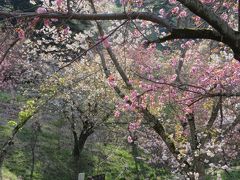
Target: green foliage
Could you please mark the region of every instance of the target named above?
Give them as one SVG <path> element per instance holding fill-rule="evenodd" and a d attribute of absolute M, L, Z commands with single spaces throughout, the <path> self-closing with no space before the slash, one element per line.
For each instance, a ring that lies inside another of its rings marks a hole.
<path fill-rule="evenodd" d="M 5 103 L 10 103 L 13 98 L 9 92 L 1 91 L 0 92 L 0 102 Z M 25 97 L 21 95 L 17 94 L 15 98 L 15 101 L 18 102 L 23 102 L 25 99 Z"/>
<path fill-rule="evenodd" d="M 221 175 L 222 180 L 239 180 L 240 178 L 240 170 L 239 166 L 235 167 L 232 167 L 233 170 L 225 172 L 226 171 L 219 171 L 218 173 L 222 174 Z M 217 180 L 217 175 L 208 175 L 206 179 L 207 180 Z"/>
<path fill-rule="evenodd" d="M 34 113 L 36 110 L 36 101 L 32 99 L 31 99 L 27 101 L 26 104 L 25 108 L 21 111 L 19 113 L 19 120 L 20 122 L 24 122 L 30 118 Z"/>
<path fill-rule="evenodd" d="M 2 170 L 3 178 L 5 180 L 17 180 L 17 176 L 8 169 L 5 167 L 4 166 Z"/>
<path fill-rule="evenodd" d="M 239 180 L 240 178 L 240 170 L 232 170 L 234 171 L 230 171 L 229 173 L 224 172 L 226 173 L 222 173 L 222 179 L 225 180 Z"/>
<path fill-rule="evenodd" d="M 0 102 L 6 103 L 10 103 L 10 102 L 12 98 L 10 94 L 6 92 L 1 91 L 0 94 Z"/>
<path fill-rule="evenodd" d="M 9 120 L 11 121 L 8 121 L 8 125 L 11 127 L 15 127 L 17 124 L 17 122 L 13 120 Z"/>

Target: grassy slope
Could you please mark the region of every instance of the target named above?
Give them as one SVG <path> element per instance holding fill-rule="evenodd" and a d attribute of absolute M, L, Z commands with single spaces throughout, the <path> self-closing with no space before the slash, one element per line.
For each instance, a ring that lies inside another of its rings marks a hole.
<path fill-rule="evenodd" d="M 63 139 L 59 139 L 59 133 L 56 129 L 60 126 L 65 124 L 61 121 L 52 121 L 43 125 L 42 130 L 39 135 L 38 142 L 36 149 L 36 162 L 34 175 L 34 179 L 38 180 L 47 180 L 51 179 L 58 180 L 69 180 L 73 173 L 72 168 L 73 165 L 71 157 L 71 138 L 64 137 Z M 132 156 L 130 152 L 126 147 L 122 147 L 111 145 L 92 144 L 91 146 L 84 150 L 81 160 L 82 167 L 81 165 L 82 172 L 85 172 L 87 176 L 90 175 L 95 175 L 105 173 L 107 180 L 114 179 L 134 179 L 136 174 L 135 164 Z M 3 170 L 3 174 L 4 180 L 14 180 L 21 176 L 25 179 L 29 179 L 31 163 L 31 159 L 30 142 L 32 135 L 31 129 L 28 127 L 24 127 L 21 131 L 15 141 L 15 144 L 5 162 Z M 151 179 L 157 179 L 157 176 L 161 176 L 161 179 L 169 179 L 169 177 L 164 170 L 155 170 L 142 161 L 142 164 L 146 173 L 140 175 L 142 180 L 148 177 Z M 11 132 L 12 127 L 7 124 L 8 120 L 15 120 L 10 117 L 2 118 L 0 115 L 0 121 L 2 122 L 0 125 L 0 142 L 2 143 L 4 139 L 6 139 Z M 11 98 L 7 93 L 0 93 L 0 114 L 4 112 L 6 104 L 10 104 Z M 222 176 L 224 180 L 236 180 L 240 179 L 240 170 L 234 170 L 228 175 L 224 172 Z M 210 177 L 210 179 L 217 179 L 214 177 Z M 21 97 L 17 98 L 21 101 Z"/>

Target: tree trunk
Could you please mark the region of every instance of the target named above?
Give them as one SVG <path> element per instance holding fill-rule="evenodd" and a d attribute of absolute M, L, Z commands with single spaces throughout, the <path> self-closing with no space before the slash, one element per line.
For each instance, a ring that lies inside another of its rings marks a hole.
<path fill-rule="evenodd" d="M 199 162 L 196 164 L 196 169 L 199 174 L 199 180 L 205 180 L 206 178 L 205 168 L 203 163 Z"/>
<path fill-rule="evenodd" d="M 73 153 L 74 159 L 78 161 L 79 159 L 80 154 L 79 149 L 79 143 L 78 138 L 76 132 L 73 132 L 74 138 L 74 142 Z"/>
<path fill-rule="evenodd" d="M 34 179 L 33 178 L 33 175 L 35 167 L 35 151 L 36 150 L 32 149 L 32 162 L 31 167 L 30 180 Z"/>
<path fill-rule="evenodd" d="M 134 140 L 131 144 L 132 150 L 132 155 L 134 159 L 136 172 L 136 177 L 137 175 L 136 179 L 140 179 L 140 176 L 139 163 L 137 159 L 138 154 L 137 149 L 137 145 L 133 142 L 135 142 Z"/>
<path fill-rule="evenodd" d="M 1 150 L 0 155 L 0 180 L 3 180 L 3 176 L 2 171 L 4 161 L 6 154 L 6 150 L 2 149 L 4 150 Z"/>
<path fill-rule="evenodd" d="M 83 149 L 87 139 L 93 132 L 92 130 L 88 130 L 85 132 L 83 131 L 85 130 L 83 130 L 80 135 L 79 138 L 78 144 L 79 152 L 79 157 Z"/>
<path fill-rule="evenodd" d="M 74 178 L 75 180 L 77 176 L 78 178 L 78 175 L 81 170 L 80 162 L 79 161 L 81 156 L 81 152 L 83 151 L 84 146 L 87 139 L 93 132 L 94 131 L 90 128 L 91 129 L 83 129 L 79 137 L 79 139 L 76 132 L 77 131 L 73 131 L 74 139 L 73 156 L 75 173 L 74 171 Z"/>
<path fill-rule="evenodd" d="M 4 160 L 0 159 L 0 180 L 3 180 L 2 171 L 3 161 Z"/>

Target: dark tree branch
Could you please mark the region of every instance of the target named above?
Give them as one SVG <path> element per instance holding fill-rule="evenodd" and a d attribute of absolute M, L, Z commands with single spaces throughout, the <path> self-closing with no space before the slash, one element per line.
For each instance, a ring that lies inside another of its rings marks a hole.
<path fill-rule="evenodd" d="M 4 53 L 0 61 L 0 65 L 1 65 L 7 56 L 10 51 L 16 44 L 19 40 L 19 38 L 16 39 L 12 42 L 8 48 Z"/>
<path fill-rule="evenodd" d="M 240 92 L 220 92 L 218 93 L 208 93 L 204 96 L 209 97 L 239 97 L 240 96 Z"/>
<path fill-rule="evenodd" d="M 170 40 L 181 39 L 207 39 L 225 43 L 226 44 L 230 46 L 231 48 L 235 46 L 232 41 L 228 38 L 227 38 L 216 31 L 207 29 L 189 29 L 185 28 L 183 29 L 179 29 L 173 28 L 170 34 L 164 37 L 151 41 L 147 42 L 147 44 L 154 43 L 162 43 Z"/>
<path fill-rule="evenodd" d="M 160 43 L 165 42 L 169 40 L 180 39 L 209 39 L 222 42 L 223 41 L 227 41 L 227 39 L 222 39 L 225 37 L 221 36 L 222 35 L 217 32 L 212 30 L 206 29 L 189 29 L 185 28 L 183 29 L 179 29 L 173 28 L 170 35 L 160 38 L 157 39 L 153 41 L 148 42 L 151 43 Z"/>
<path fill-rule="evenodd" d="M 212 112 L 209 120 L 207 124 L 207 128 L 205 129 L 210 130 L 214 123 L 218 115 L 219 109 L 220 111 L 221 102 L 221 98 L 219 98 L 216 104 L 216 101 L 213 105 Z"/>
<path fill-rule="evenodd" d="M 129 80 L 126 74 L 119 63 L 117 58 L 114 53 L 111 47 L 109 46 L 107 47 L 105 47 L 115 67 L 122 78 L 124 82 L 129 89 L 133 89 L 132 85 L 129 82 Z M 100 23 L 98 22 L 96 22 L 99 33 L 101 37 L 104 37 L 104 32 L 102 27 Z M 89 0 L 94 13 L 96 14 L 97 13 L 93 2 L 92 0 Z"/>
<path fill-rule="evenodd" d="M 69 66 L 73 63 L 75 62 L 80 58 L 85 55 L 87 55 L 85 54 L 99 45 L 105 40 L 115 33 L 118 29 L 124 25 L 127 21 L 124 21 L 123 23 L 118 26 L 111 32 L 106 36 L 101 39 L 101 41 L 99 41 L 90 47 L 75 58 L 73 60 L 66 64 L 60 67 L 57 71 L 57 72 Z"/>
<path fill-rule="evenodd" d="M 208 7 L 202 3 L 198 0 L 178 0 L 179 2 L 185 6 L 191 11 L 203 19 L 207 22 L 215 29 L 221 34 L 230 38 L 233 40 L 235 37 L 235 33 L 233 29 L 229 26 L 227 22 L 226 22 L 222 19 L 216 14 Z"/>
<path fill-rule="evenodd" d="M 67 9 L 68 11 L 66 12 L 71 13 L 70 0 L 67 0 Z"/>
<path fill-rule="evenodd" d="M 238 0 L 238 32 L 240 32 L 240 0 Z"/>
<path fill-rule="evenodd" d="M 191 143 L 190 142 L 191 146 L 192 151 L 198 150 L 197 149 L 198 143 L 196 130 L 195 121 L 194 114 L 192 113 L 188 114 L 186 116 L 190 129 Z"/>
<path fill-rule="evenodd" d="M 69 13 L 71 14 L 65 13 L 54 13 L 50 12 L 46 13 L 38 14 L 34 12 L 25 12 L 18 13 L 20 12 L 10 12 L 0 11 L 0 17 L 11 18 L 27 18 L 27 17 L 31 18 L 35 17 L 46 18 L 51 19 L 49 18 L 64 19 L 87 20 L 89 21 L 94 20 L 130 20 L 137 19 L 149 21 L 160 25 L 167 28 L 170 32 L 173 27 L 169 22 L 162 18 L 152 13 L 145 12 L 141 12 L 121 13 L 112 13 L 106 14 L 108 13 L 98 14 L 89 14 Z"/>
<path fill-rule="evenodd" d="M 231 125 L 227 128 L 226 129 L 223 133 L 223 136 L 227 135 L 227 134 L 233 130 L 240 122 L 240 113 L 239 113 L 236 118 Z"/>

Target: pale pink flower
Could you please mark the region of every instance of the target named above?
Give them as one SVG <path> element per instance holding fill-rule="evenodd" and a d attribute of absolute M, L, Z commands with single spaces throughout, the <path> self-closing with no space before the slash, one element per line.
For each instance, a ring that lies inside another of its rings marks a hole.
<path fill-rule="evenodd" d="M 128 143 L 132 143 L 133 141 L 132 137 L 130 136 L 129 135 L 127 139 Z"/>
<path fill-rule="evenodd" d="M 169 0 L 169 3 L 172 4 L 176 4 L 176 0 Z"/>
<path fill-rule="evenodd" d="M 132 122 L 134 123 L 130 123 L 128 127 L 129 131 L 134 131 L 140 128 L 140 123 L 138 122 Z"/>
<path fill-rule="evenodd" d="M 207 4 L 214 2 L 216 0 L 201 0 L 202 3 Z"/>
<path fill-rule="evenodd" d="M 185 109 L 184 107 L 184 112 L 188 114 L 193 113 L 193 112 L 192 108 L 188 107 L 186 107 Z"/>
<path fill-rule="evenodd" d="M 160 9 L 159 12 L 160 16 L 163 17 L 165 16 L 165 10 L 164 9 Z"/>
<path fill-rule="evenodd" d="M 129 0 L 120 0 L 120 2 L 124 7 L 128 2 Z"/>
<path fill-rule="evenodd" d="M 221 17 L 225 22 L 228 18 L 228 14 L 224 12 L 221 16 Z"/>
<path fill-rule="evenodd" d="M 36 10 L 37 14 L 42 14 L 47 12 L 46 8 L 40 7 Z"/>
<path fill-rule="evenodd" d="M 193 17 L 193 19 L 197 25 L 200 21 L 202 19 L 198 16 L 194 16 L 196 17 Z"/>
<path fill-rule="evenodd" d="M 114 116 L 115 118 L 119 118 L 120 116 L 120 112 L 119 111 L 115 111 Z"/>
<path fill-rule="evenodd" d="M 58 19 L 56 18 L 51 18 L 51 21 L 54 22 L 58 22 Z"/>
<path fill-rule="evenodd" d="M 117 85 L 115 79 L 113 75 L 110 75 L 108 78 L 108 83 L 110 87 L 115 87 Z"/>
<path fill-rule="evenodd" d="M 69 33 L 70 29 L 71 28 L 68 27 L 64 28 L 63 32 L 64 30 L 64 35 L 67 35 Z"/>

